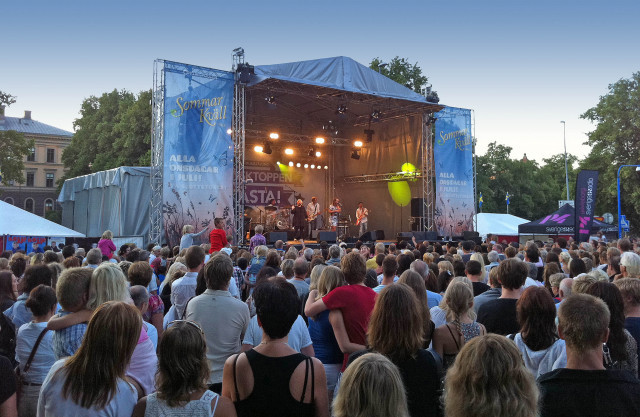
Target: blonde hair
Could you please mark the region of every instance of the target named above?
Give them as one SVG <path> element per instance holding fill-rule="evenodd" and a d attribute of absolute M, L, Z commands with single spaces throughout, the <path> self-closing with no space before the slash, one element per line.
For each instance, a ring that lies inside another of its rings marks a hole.
<path fill-rule="evenodd" d="M 257 256 L 262 257 L 266 257 L 267 254 L 269 250 L 267 246 L 263 245 L 260 245 L 254 249 L 254 255 Z"/>
<path fill-rule="evenodd" d="M 309 286 L 310 290 L 317 289 L 318 282 L 323 270 L 328 266 L 324 264 L 316 264 L 311 271 L 310 276 L 310 284 Z"/>
<path fill-rule="evenodd" d="M 284 257 L 285 260 L 288 259 L 294 260 L 297 259 L 298 255 L 298 250 L 293 246 L 291 246 L 287 251 Z"/>
<path fill-rule="evenodd" d="M 448 271 L 448 273 L 449 271 L 451 276 L 455 276 L 455 271 L 451 262 L 447 261 L 439 261 L 437 265 L 439 272 L 439 273 Z"/>
<path fill-rule="evenodd" d="M 448 286 L 442 301 L 447 304 L 446 315 L 446 319 L 447 321 L 455 324 L 459 331 L 461 317 L 468 315 L 471 320 L 474 320 L 476 316 L 474 309 L 472 308 L 474 299 L 473 292 L 466 283 L 461 281 L 453 282 Z"/>
<path fill-rule="evenodd" d="M 368 353 L 355 360 L 346 370 L 343 375 L 338 393 L 333 403 L 333 413 L 335 417 L 409 417 L 404 384 L 397 368 L 390 360 L 379 354 Z"/>
<path fill-rule="evenodd" d="M 294 274 L 293 269 L 294 260 L 290 259 L 286 259 L 281 262 L 280 268 L 284 277 L 288 279 L 292 278 Z"/>
<path fill-rule="evenodd" d="M 587 288 L 593 283 L 598 282 L 596 278 L 590 275 L 586 274 L 580 274 L 579 276 L 574 278 L 574 282 L 572 288 L 572 294 L 579 293 L 586 293 Z"/>
<path fill-rule="evenodd" d="M 473 294 L 473 285 L 471 281 L 468 277 L 464 276 L 457 276 L 452 279 L 447 288 L 456 282 L 461 282 L 467 285 Z M 445 289 L 445 293 L 439 305 L 440 308 L 446 312 L 450 309 L 446 302 L 446 291 Z"/>
<path fill-rule="evenodd" d="M 640 305 L 640 279 L 634 278 L 621 278 L 613 282 L 618 288 L 620 291 L 626 308 Z"/>
<path fill-rule="evenodd" d="M 534 417 L 538 415 L 538 401 L 539 393 L 534 376 L 525 366 L 520 352 L 514 343 L 504 336 L 490 334 L 476 337 L 467 342 L 458 354 L 454 363 L 448 370 L 445 381 L 444 403 L 446 417 L 468 417 L 501 416 Z"/>
<path fill-rule="evenodd" d="M 188 224 L 183 226 L 182 233 L 184 235 L 192 232 L 194 229 L 192 225 L 191 225 Z"/>
<path fill-rule="evenodd" d="M 113 233 L 109 230 L 105 230 L 103 233 L 101 238 L 106 240 L 107 239 L 113 239 Z"/>
<path fill-rule="evenodd" d="M 428 264 L 433 263 L 434 259 L 434 257 L 432 253 L 430 253 L 426 252 L 425 254 L 424 252 L 423 258 L 422 260 L 426 263 Z"/>
<path fill-rule="evenodd" d="M 340 268 L 333 266 L 328 266 L 323 269 L 318 281 L 317 286 L 318 291 L 318 295 L 317 299 L 320 299 L 334 289 L 341 286 L 345 285 L 346 283 L 344 276 Z"/>
<path fill-rule="evenodd" d="M 481 281 L 486 283 L 487 279 L 487 272 L 485 268 L 485 264 L 483 256 L 479 253 L 474 253 L 470 255 L 470 260 L 474 260 L 480 263 L 481 265 Z"/>
<path fill-rule="evenodd" d="M 96 268 L 93 272 L 90 283 L 89 296 L 87 304 L 88 309 L 94 310 L 102 304 L 109 301 L 122 301 L 127 302 L 130 298 L 126 278 L 119 266 L 113 263 L 109 263 L 105 262 Z"/>
<path fill-rule="evenodd" d="M 395 283 L 386 287 L 378 294 L 368 327 L 367 341 L 370 348 L 388 357 L 394 362 L 401 361 L 414 356 L 418 350 L 422 348 L 424 341 L 424 319 L 421 315 L 421 310 L 413 290 L 408 285 Z"/>
<path fill-rule="evenodd" d="M 165 285 L 170 284 L 177 278 L 175 276 L 178 271 L 184 271 L 185 273 L 189 271 L 188 270 L 185 264 L 181 262 L 174 262 L 170 267 L 166 275 L 165 280 L 167 281 Z"/>

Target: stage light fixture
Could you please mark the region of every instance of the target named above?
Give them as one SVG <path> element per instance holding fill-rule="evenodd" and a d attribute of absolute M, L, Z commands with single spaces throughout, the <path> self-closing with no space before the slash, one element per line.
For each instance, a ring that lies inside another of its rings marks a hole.
<path fill-rule="evenodd" d="M 316 143 L 319 144 L 323 144 L 325 143 L 325 139 L 322 137 L 316 137 L 315 140 Z"/>
<path fill-rule="evenodd" d="M 277 166 L 280 166 L 281 164 L 278 160 L 276 163 Z"/>
<path fill-rule="evenodd" d="M 279 139 L 279 134 L 275 132 L 273 132 L 269 134 L 270 139 L 275 139 L 273 140 Z"/>
<path fill-rule="evenodd" d="M 273 152 L 271 147 L 268 141 L 265 141 L 262 147 L 263 149 L 263 151 L 262 152 L 269 155 Z"/>
<path fill-rule="evenodd" d="M 227 134 L 232 134 L 232 132 L 233 132 L 231 128 L 230 128 L 228 129 L 227 130 Z"/>
<path fill-rule="evenodd" d="M 284 152 L 286 152 L 284 153 L 288 155 L 292 155 L 294 154 L 294 150 L 290 148 L 286 148 Z"/>
<path fill-rule="evenodd" d="M 360 155 L 357 149 L 353 149 L 351 156 L 351 158 L 355 160 L 359 160 L 360 159 Z"/>
<path fill-rule="evenodd" d="M 428 119 L 426 124 L 429 125 L 430 125 L 436 122 L 437 120 L 437 118 L 433 116 L 430 116 Z"/>
<path fill-rule="evenodd" d="M 254 147 L 254 151 L 259 153 L 263 152 L 264 149 L 263 146 L 259 145 L 257 145 Z"/>
<path fill-rule="evenodd" d="M 324 168 L 326 170 L 328 170 L 328 166 L 325 165 Z"/>
<path fill-rule="evenodd" d="M 315 164 L 311 164 L 310 167 L 311 169 L 315 169 Z"/>
<path fill-rule="evenodd" d="M 287 164 L 291 167 L 295 166 L 293 165 L 295 164 L 291 161 Z"/>
<path fill-rule="evenodd" d="M 357 140 L 354 142 L 354 146 L 357 147 L 361 147 L 363 146 L 363 142 L 359 140 Z"/>
<path fill-rule="evenodd" d="M 297 168 L 301 167 L 301 163 L 297 162 L 299 163 L 296 163 L 296 167 L 299 167 Z"/>
<path fill-rule="evenodd" d="M 275 105 L 276 103 L 276 101 L 275 96 L 271 95 L 269 95 L 265 97 L 265 101 L 270 105 Z"/>
<path fill-rule="evenodd" d="M 321 166 L 319 165 L 317 165 L 317 169 L 321 169 Z"/>
<path fill-rule="evenodd" d="M 310 147 L 307 154 L 308 154 L 309 157 L 313 157 L 315 153 L 315 149 L 312 147 Z"/>
<path fill-rule="evenodd" d="M 374 135 L 375 131 L 370 129 L 365 129 L 364 132 L 366 138 L 366 142 L 372 142 L 373 138 L 373 133 Z"/>
<path fill-rule="evenodd" d="M 336 114 L 341 115 L 346 113 L 347 111 L 347 106 L 343 104 L 342 104 L 337 107 Z"/>
<path fill-rule="evenodd" d="M 320 156 L 321 158 L 321 153 L 320 151 L 316 151 L 315 154 L 315 156 L 319 158 Z"/>
<path fill-rule="evenodd" d="M 374 121 L 378 121 L 382 116 L 382 112 L 378 110 L 373 110 L 373 112 L 371 114 L 371 119 Z"/>
<path fill-rule="evenodd" d="M 310 166 L 306 163 L 305 162 L 304 167 L 305 169 L 309 167 Z"/>

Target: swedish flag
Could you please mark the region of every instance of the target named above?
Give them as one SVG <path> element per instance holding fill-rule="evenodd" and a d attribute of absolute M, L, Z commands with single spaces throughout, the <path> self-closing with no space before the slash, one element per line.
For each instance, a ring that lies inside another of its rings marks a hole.
<path fill-rule="evenodd" d="M 479 207 L 481 208 L 483 204 L 483 196 L 481 191 L 480 193 L 478 203 Z"/>
<path fill-rule="evenodd" d="M 505 200 L 507 205 L 511 204 L 510 203 L 510 197 L 511 197 L 508 191 L 506 194 L 506 196 Z"/>

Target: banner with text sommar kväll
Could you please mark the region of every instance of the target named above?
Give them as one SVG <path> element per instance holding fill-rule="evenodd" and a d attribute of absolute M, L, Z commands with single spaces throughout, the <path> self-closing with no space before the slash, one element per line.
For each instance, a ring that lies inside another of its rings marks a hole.
<path fill-rule="evenodd" d="M 171 246 L 179 244 L 184 225 L 193 225 L 196 233 L 205 228 L 212 229 L 214 217 L 224 218 L 226 231 L 230 233 L 233 225 L 233 145 L 230 131 L 232 120 L 234 77 L 233 73 L 189 65 L 164 61 L 164 161 L 163 184 L 163 223 L 166 242 Z"/>
<path fill-rule="evenodd" d="M 434 153 L 436 188 L 435 221 L 437 233 L 442 236 L 460 236 L 465 231 L 473 231 L 473 219 L 475 212 L 475 204 L 473 186 L 473 171 L 471 121 L 471 111 L 466 109 L 447 107 L 434 115 L 437 119 L 435 124 Z"/>

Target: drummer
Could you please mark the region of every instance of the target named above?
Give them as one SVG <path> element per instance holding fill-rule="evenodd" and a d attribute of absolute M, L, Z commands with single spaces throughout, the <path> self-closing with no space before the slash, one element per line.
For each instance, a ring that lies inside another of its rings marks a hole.
<path fill-rule="evenodd" d="M 275 199 L 272 199 L 269 203 L 269 204 L 265 206 L 265 210 L 268 211 L 276 211 L 278 210 L 277 203 Z"/>

